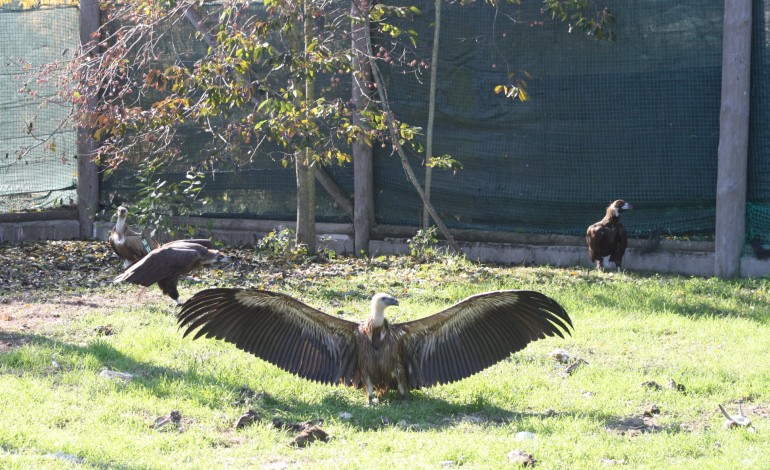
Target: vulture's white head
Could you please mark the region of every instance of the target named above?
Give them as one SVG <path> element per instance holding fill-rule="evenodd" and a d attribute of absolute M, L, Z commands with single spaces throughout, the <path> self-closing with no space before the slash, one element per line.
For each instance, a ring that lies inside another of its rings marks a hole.
<path fill-rule="evenodd" d="M 398 306 L 399 304 L 397 299 L 385 293 L 377 293 L 372 297 L 371 304 L 371 316 L 373 319 L 374 326 L 382 326 L 384 322 L 384 309 L 390 306 Z"/>
<path fill-rule="evenodd" d="M 626 210 L 630 210 L 634 207 L 626 201 L 622 200 L 615 200 L 611 206 L 613 210 L 615 217 L 620 217 L 621 212 Z"/>

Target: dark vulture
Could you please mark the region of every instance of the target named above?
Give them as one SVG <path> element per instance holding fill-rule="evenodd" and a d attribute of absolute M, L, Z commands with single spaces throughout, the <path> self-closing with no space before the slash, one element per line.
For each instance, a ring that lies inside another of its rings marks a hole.
<path fill-rule="evenodd" d="M 474 295 L 434 315 L 404 323 L 389 323 L 384 316 L 385 307 L 398 305 L 396 298 L 380 293 L 372 298 L 370 315 L 361 323 L 351 322 L 322 312 L 284 294 L 254 289 L 214 288 L 199 292 L 186 302 L 178 315 L 180 327 L 186 327 L 185 336 L 197 330 L 194 340 L 202 336 L 224 340 L 297 376 L 321 383 L 365 388 L 371 405 L 375 390 L 380 397 L 391 389 L 397 389 L 403 398 L 409 390 L 453 382 L 470 376 L 506 358 L 535 340 L 570 332 L 572 324 L 567 312 L 554 300 L 536 291 L 516 290 L 491 292 Z"/>
<path fill-rule="evenodd" d="M 124 269 L 141 259 L 151 251 L 159 246 L 158 242 L 150 237 L 132 230 L 128 225 L 126 221 L 128 212 L 126 207 L 120 206 L 117 211 L 117 221 L 110 234 L 108 241 L 113 250 L 124 263 Z"/>
<path fill-rule="evenodd" d="M 153 250 L 145 257 L 131 266 L 113 280 L 114 283 L 127 282 L 147 287 L 157 283 L 162 292 L 172 298 L 178 305 L 182 305 L 177 288 L 179 277 L 205 266 L 217 265 L 228 262 L 229 258 L 213 248 L 212 241 L 205 239 L 194 239 L 190 240 L 178 240 L 167 243 Z"/>
<path fill-rule="evenodd" d="M 625 229 L 620 222 L 620 216 L 623 211 L 632 209 L 632 205 L 622 200 L 616 200 L 607 207 L 605 217 L 587 228 L 586 239 L 590 256 L 595 263 L 597 269 L 602 270 L 603 266 L 603 259 L 609 255 L 610 261 L 614 262 L 618 271 L 621 272 L 621 265 L 623 256 L 627 246 L 627 234 Z"/>
<path fill-rule="evenodd" d="M 770 250 L 763 247 L 760 239 L 755 238 L 750 241 L 750 244 L 756 257 L 761 260 L 766 259 L 770 256 Z"/>

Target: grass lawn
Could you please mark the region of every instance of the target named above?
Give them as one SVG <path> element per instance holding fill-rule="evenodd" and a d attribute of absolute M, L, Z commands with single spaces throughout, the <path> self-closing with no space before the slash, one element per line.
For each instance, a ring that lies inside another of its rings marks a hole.
<path fill-rule="evenodd" d="M 483 372 L 456 383 L 413 392 L 409 401 L 396 400 L 396 394 L 369 408 L 363 391 L 318 385 L 295 377 L 224 342 L 183 338 L 176 325 L 174 306 L 154 287 L 144 290 L 105 282 L 119 272 L 119 263 L 97 248 L 86 246 L 97 260 L 105 259 L 97 273 L 74 268 L 60 272 L 38 259 L 37 280 L 20 281 L 16 272 L 0 291 L 0 468 L 284 468 L 296 466 L 362 468 L 467 466 L 474 469 L 509 466 L 508 454 L 517 449 L 533 456 L 540 468 L 601 468 L 620 465 L 632 468 L 770 468 L 770 282 L 766 279 L 722 280 L 628 272 L 621 275 L 573 269 L 488 266 L 447 257 L 432 263 L 416 264 L 406 257 L 364 261 L 341 259 L 322 263 L 275 266 L 250 260 L 246 252 L 232 268 L 202 274 L 200 282 L 182 282 L 182 299 L 209 286 L 251 285 L 288 293 L 320 309 L 353 320 L 366 316 L 370 294 L 383 290 L 399 298 L 401 306 L 387 310 L 391 321 L 405 321 L 434 313 L 471 294 L 500 289 L 535 289 L 555 298 L 571 314 L 575 327 L 573 337 L 541 340 Z M 298 431 L 274 425 L 274 419 L 284 423 L 312 421 L 332 438 L 302 447 L 290 445 Z M 752 427 L 727 429 L 718 405 L 735 414 L 740 400 Z M 567 365 L 548 357 L 557 348 L 585 361 L 567 373 Z M 235 422 L 251 407 L 260 418 L 251 425 L 235 430 Z M 153 425 L 174 410 L 182 417 L 177 424 Z M 131 374 L 130 378 L 111 377 L 104 370 Z M 78 271 L 81 281 L 66 276 Z"/>

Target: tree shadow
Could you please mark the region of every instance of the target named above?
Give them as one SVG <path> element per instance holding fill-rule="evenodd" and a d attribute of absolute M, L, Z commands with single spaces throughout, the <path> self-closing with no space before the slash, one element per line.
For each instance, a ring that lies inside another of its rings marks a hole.
<path fill-rule="evenodd" d="M 173 393 L 168 386 L 169 380 L 190 381 L 206 386 L 222 385 L 232 388 L 236 387 L 236 383 L 222 384 L 222 379 L 210 374 L 155 365 L 151 363 L 137 360 L 121 351 L 101 337 L 94 338 L 85 345 L 74 344 L 31 333 L 13 332 L 0 332 L 0 366 L 5 367 L 7 371 L 20 370 L 46 375 L 58 374 L 70 370 L 69 363 L 88 364 L 97 364 L 102 367 L 94 373 L 99 374 L 103 369 L 130 374 L 132 378 L 124 381 L 133 386 L 142 386 L 155 396 L 161 398 L 169 396 Z M 67 357 L 58 362 L 56 367 L 39 367 L 38 363 L 30 364 L 29 356 L 24 350 L 26 346 L 32 347 L 39 346 L 56 351 L 56 357 Z M 211 404 L 205 402 L 200 402 L 207 406 Z"/>

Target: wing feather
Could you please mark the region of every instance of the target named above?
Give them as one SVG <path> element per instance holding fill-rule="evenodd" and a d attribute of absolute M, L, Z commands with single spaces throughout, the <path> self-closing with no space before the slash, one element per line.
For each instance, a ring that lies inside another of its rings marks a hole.
<path fill-rule="evenodd" d="M 407 373 L 410 385 L 414 387 L 424 387 L 456 381 L 474 374 L 522 349 L 530 342 L 550 336 L 564 337 L 564 333 L 570 334 L 572 323 L 566 311 L 554 300 L 538 292 L 522 290 L 511 290 L 486 293 L 472 296 L 437 314 L 400 325 L 407 333 L 404 340 L 404 361 L 408 364 Z"/>
<path fill-rule="evenodd" d="M 150 286 L 167 277 L 173 275 L 186 274 L 185 268 L 191 265 L 201 258 L 199 250 L 191 247 L 199 245 L 184 246 L 180 245 L 170 247 L 165 245 L 152 251 L 146 256 L 131 266 L 112 281 L 116 283 L 123 281 L 144 286 Z"/>
<path fill-rule="evenodd" d="M 183 239 L 179 240 L 176 240 L 165 244 L 168 245 L 173 244 L 178 242 L 185 243 L 194 243 L 205 247 L 209 249 L 214 249 L 214 243 L 209 239 Z"/>
<path fill-rule="evenodd" d="M 357 373 L 357 367 L 354 331 L 359 325 L 321 312 L 287 295 L 254 289 L 218 288 L 200 291 L 186 302 L 178 315 L 180 327 L 185 328 L 184 337 L 196 331 L 193 339 L 204 337 L 220 339 L 232 343 L 237 347 L 300 377 L 327 384 L 335 384 L 341 381 L 348 385 L 354 385 L 354 377 Z"/>

